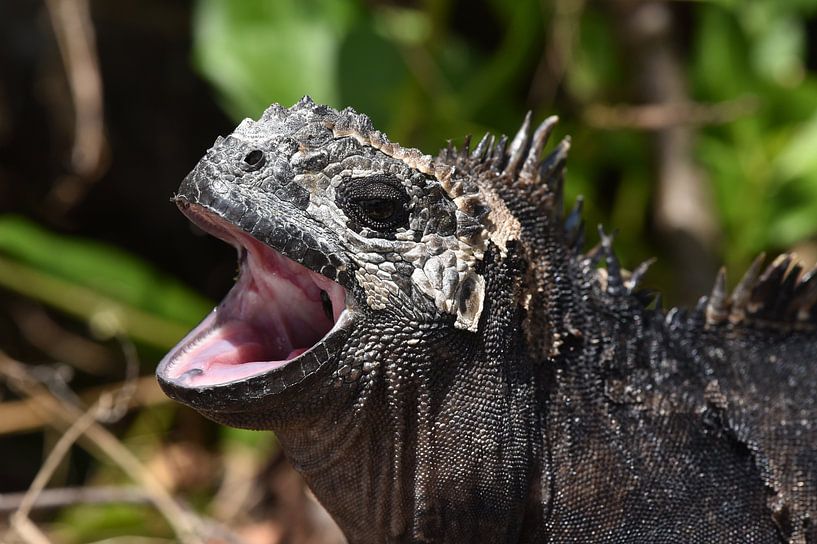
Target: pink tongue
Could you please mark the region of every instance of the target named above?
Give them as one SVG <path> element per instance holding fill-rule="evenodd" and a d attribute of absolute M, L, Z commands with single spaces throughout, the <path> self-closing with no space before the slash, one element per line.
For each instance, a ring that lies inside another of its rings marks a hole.
<path fill-rule="evenodd" d="M 264 346 L 259 343 L 241 343 L 236 346 L 229 341 L 225 340 L 219 340 L 202 353 L 201 355 L 210 360 L 210 364 L 227 364 L 225 365 L 239 364 L 247 362 L 264 360 Z"/>
<path fill-rule="evenodd" d="M 223 365 L 233 365 L 256 361 L 274 360 L 285 357 L 291 350 L 291 346 L 268 346 L 258 340 L 264 337 L 250 325 L 242 321 L 230 321 L 223 324 L 190 354 L 192 359 L 204 362 L 206 366 Z"/>

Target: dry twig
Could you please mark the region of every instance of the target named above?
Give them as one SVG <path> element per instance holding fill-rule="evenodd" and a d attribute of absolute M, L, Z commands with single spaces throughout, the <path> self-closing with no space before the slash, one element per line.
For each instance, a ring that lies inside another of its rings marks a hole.
<path fill-rule="evenodd" d="M 91 17 L 89 0 L 47 0 L 46 4 L 59 47 L 72 97 L 74 109 L 74 138 L 71 159 L 74 175 L 62 177 L 55 185 L 49 198 L 63 210 L 73 207 L 87 191 L 88 186 L 99 179 L 107 166 L 107 143 L 104 126 L 102 79 L 100 75 L 96 50 L 96 39 Z"/>
<path fill-rule="evenodd" d="M 713 104 L 701 104 L 693 102 L 672 102 L 641 105 L 614 105 L 592 104 L 587 107 L 584 113 L 584 119 L 586 123 L 597 128 L 612 129 L 666 130 L 677 126 L 723 124 L 750 115 L 756 111 L 759 105 L 756 97 L 748 96 Z"/>
<path fill-rule="evenodd" d="M 546 30 L 545 34 L 550 37 L 534 74 L 528 96 L 528 103 L 540 105 L 552 103 L 573 59 L 577 44 L 579 33 L 579 25 L 585 5 L 585 0 L 554 0 L 553 5 L 553 17 L 552 22 Z M 542 11 L 546 10 L 550 2 L 541 1 Z"/>
<path fill-rule="evenodd" d="M 42 411 L 36 411 L 36 407 L 42 404 L 43 400 L 42 395 L 34 395 L 23 399 L 0 403 L 0 435 L 29 431 L 39 428 L 50 423 L 50 415 Z M 162 403 L 170 401 L 162 392 L 153 376 L 145 376 L 133 381 L 134 392 L 126 406 L 130 409 Z M 80 399 L 89 404 L 96 401 L 101 395 L 112 392 L 123 387 L 122 382 L 108 386 L 92 388 L 79 394 Z"/>
<path fill-rule="evenodd" d="M 91 421 L 81 434 L 81 438 L 91 446 L 93 451 L 100 451 L 124 471 L 130 478 L 144 489 L 154 505 L 162 514 L 173 529 L 180 541 L 186 544 L 197 544 L 203 542 L 200 536 L 206 527 L 198 518 L 175 500 L 161 484 L 121 442 L 102 426 Z M 74 422 L 83 418 L 83 412 L 75 406 L 67 403 L 56 397 L 34 380 L 25 370 L 24 365 L 0 352 L 0 375 L 4 376 L 11 387 L 19 393 L 37 401 L 31 407 L 43 414 L 53 426 L 73 428 Z"/>
<path fill-rule="evenodd" d="M 150 499 L 140 488 L 129 486 L 84 486 L 82 487 L 52 488 L 42 489 L 30 506 L 30 510 L 50 509 L 63 507 L 78 504 L 107 504 L 116 503 L 139 504 L 150 504 Z M 21 505 L 28 492 L 23 493 L 10 493 L 0 494 L 0 515 L 16 511 Z"/>
<path fill-rule="evenodd" d="M 23 337 L 32 345 L 46 354 L 52 359 L 62 361 L 89 374 L 96 375 L 107 375 L 115 358 L 114 353 L 106 347 L 95 341 L 70 331 L 61 326 L 42 306 L 32 301 L 12 305 L 10 312 Z"/>
<path fill-rule="evenodd" d="M 79 417 L 60 438 L 47 457 L 24 496 L 19 506 L 10 518 L 11 526 L 22 538 L 27 539 L 28 531 L 29 515 L 38 497 L 71 447 L 76 441 L 94 422 L 104 397 Z M 31 544 L 37 544 L 33 540 Z"/>

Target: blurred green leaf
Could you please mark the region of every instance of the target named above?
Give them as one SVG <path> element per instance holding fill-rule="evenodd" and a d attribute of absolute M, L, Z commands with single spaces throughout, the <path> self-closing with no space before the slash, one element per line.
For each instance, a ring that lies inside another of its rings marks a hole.
<path fill-rule="evenodd" d="M 105 337 L 122 333 L 148 344 L 165 349 L 171 346 L 212 309 L 213 305 L 175 280 L 160 273 L 142 261 L 116 248 L 99 243 L 52 233 L 18 216 L 0 216 L 0 285 L 87 321 L 94 330 Z"/>
<path fill-rule="evenodd" d="M 127 536 L 134 538 L 133 542 L 139 542 L 138 537 L 171 537 L 172 533 L 166 523 L 151 506 L 108 504 L 106 505 L 81 505 L 70 507 L 64 510 L 55 524 L 54 534 L 59 537 L 59 541 L 68 544 L 88 542 Z"/>
<path fill-rule="evenodd" d="M 495 114 L 504 110 L 496 106 L 509 104 L 502 95 L 518 81 L 524 77 L 523 68 L 531 58 L 536 59 L 540 52 L 542 37 L 539 33 L 541 27 L 540 14 L 540 4 L 534 0 L 519 0 L 515 2 L 493 2 L 494 8 L 503 22 L 503 36 L 499 45 L 490 57 L 475 70 L 473 74 L 455 87 L 458 91 L 458 116 L 470 117 L 487 109 L 493 110 L 490 118 L 496 120 L 503 119 Z M 538 16 L 532 17 L 533 12 Z"/>
<path fill-rule="evenodd" d="M 188 325 L 195 324 L 213 307 L 212 303 L 188 289 L 179 282 L 159 272 L 141 260 L 115 247 L 92 241 L 52 233 L 19 216 L 0 216 L 0 253 L 20 263 L 28 265 L 41 272 L 83 287 L 91 288 L 94 292 L 155 315 Z"/>
<path fill-rule="evenodd" d="M 256 118 L 271 103 L 292 104 L 305 94 L 310 94 L 315 100 L 338 106 L 339 100 L 337 61 L 341 42 L 360 14 L 357 3 L 347 0 L 277 0 L 273 2 L 262 0 L 199 0 L 194 19 L 194 49 L 196 65 L 212 81 L 222 96 L 226 109 L 237 119 L 248 116 Z"/>
<path fill-rule="evenodd" d="M 221 439 L 221 443 L 228 447 L 234 446 L 251 448 L 259 457 L 270 458 L 278 446 L 275 435 L 268 432 L 262 432 L 223 426 L 220 426 L 219 431 Z"/>
<path fill-rule="evenodd" d="M 699 92 L 708 98 L 718 100 L 731 99 L 746 93 L 751 87 L 752 74 L 749 68 L 746 53 L 747 45 L 733 17 L 722 9 L 712 5 L 702 5 L 698 13 L 691 70 L 694 82 Z"/>
<path fill-rule="evenodd" d="M 803 56 L 805 48 L 805 39 L 804 30 L 801 22 L 791 17 L 780 16 L 766 21 L 763 26 L 764 31 L 758 35 L 753 47 L 752 59 L 760 75 L 782 85 L 791 87 L 802 81 L 804 75 Z"/>
<path fill-rule="evenodd" d="M 401 92 L 409 78 L 406 67 L 399 49 L 393 43 L 376 32 L 369 21 L 364 20 L 354 27 L 339 44 L 337 63 L 338 79 L 338 88 L 341 104 L 346 104 L 366 112 L 376 125 L 385 127 L 400 105 Z M 360 81 L 367 81 L 368 85 L 361 85 Z"/>
<path fill-rule="evenodd" d="M 608 89 L 615 88 L 616 83 L 623 74 L 617 56 L 617 49 L 611 35 L 611 27 L 608 20 L 601 13 L 591 13 L 582 18 L 578 44 L 573 61 L 567 72 L 567 83 L 575 96 L 587 102 L 598 101 Z"/>
<path fill-rule="evenodd" d="M 392 6 L 384 6 L 373 14 L 372 26 L 374 30 L 385 36 L 389 36 L 396 42 L 409 46 L 422 46 L 431 36 L 431 23 L 428 16 L 423 11 Z"/>
<path fill-rule="evenodd" d="M 817 191 L 813 191 L 810 195 L 796 206 L 788 207 L 785 212 L 773 217 L 767 226 L 765 235 L 768 243 L 776 247 L 789 248 L 799 241 L 814 233 L 817 225 Z M 812 190 L 817 181 L 813 179 L 808 183 Z"/>
<path fill-rule="evenodd" d="M 786 178 L 792 178 L 817 172 L 817 112 L 806 122 L 801 125 L 785 147 L 775 159 L 775 165 L 780 175 Z"/>

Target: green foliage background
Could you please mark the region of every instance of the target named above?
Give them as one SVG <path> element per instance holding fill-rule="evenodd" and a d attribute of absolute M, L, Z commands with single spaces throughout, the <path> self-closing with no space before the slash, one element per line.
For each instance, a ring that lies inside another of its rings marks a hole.
<path fill-rule="evenodd" d="M 555 112 L 563 119 L 560 131 L 574 137 L 568 192 L 585 194 L 591 221 L 603 221 L 620 229 L 620 250 L 633 259 L 644 258 L 656 250 L 647 244 L 647 217 L 653 197 L 655 173 L 650 161 L 650 135 L 636 130 L 606 130 L 587 122 L 587 111 L 592 105 L 624 103 L 635 78 L 610 12 L 611 2 L 490 1 L 482 9 L 496 35 L 490 41 L 456 27 L 468 5 L 444 0 L 430 0 L 411 7 L 351 0 L 329 1 L 200 0 L 196 14 L 195 61 L 220 94 L 223 105 L 235 118 L 257 117 L 271 101 L 289 105 L 305 94 L 336 107 L 350 105 L 367 114 L 394 140 L 433 152 L 448 139 L 491 131 L 513 134 L 527 109 L 533 109 L 536 120 Z M 691 1 L 679 32 L 684 34 L 682 58 L 690 100 L 708 104 L 747 98 L 756 106 L 736 120 L 699 129 L 694 158 L 706 173 L 716 202 L 717 220 L 724 234 L 723 259 L 734 269 L 743 269 L 760 250 L 783 250 L 812 237 L 817 230 L 817 76 L 814 72 L 814 41 L 808 43 L 807 22 L 817 10 L 814 0 Z M 560 24 L 576 24 L 570 57 L 561 81 L 543 82 L 553 90 L 543 99 L 535 95 L 535 73 Z M 603 185 L 610 170 L 620 179 L 613 194 Z"/>

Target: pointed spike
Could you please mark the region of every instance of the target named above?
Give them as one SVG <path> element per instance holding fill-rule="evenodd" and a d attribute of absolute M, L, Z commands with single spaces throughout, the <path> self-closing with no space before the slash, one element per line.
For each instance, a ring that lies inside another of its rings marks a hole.
<path fill-rule="evenodd" d="M 730 299 L 731 312 L 729 317 L 732 322 L 736 322 L 741 320 L 745 317 L 747 306 L 753 290 L 756 284 L 762 265 L 766 258 L 766 253 L 761 253 L 755 259 L 732 292 Z"/>
<path fill-rule="evenodd" d="M 290 109 L 303 108 L 312 108 L 315 104 L 311 97 L 309 95 L 305 95 Z"/>
<path fill-rule="evenodd" d="M 491 163 L 491 158 L 497 142 L 497 138 L 492 134 L 488 142 L 488 148 L 485 153 L 483 159 L 487 163 Z"/>
<path fill-rule="evenodd" d="M 482 160 L 485 155 L 486 151 L 492 146 L 493 140 L 493 135 L 489 133 L 485 133 L 481 140 L 478 143 L 471 155 L 472 160 Z"/>
<path fill-rule="evenodd" d="M 607 236 L 601 224 L 597 228 L 601 239 L 602 250 L 607 264 L 608 283 L 607 288 L 608 293 L 615 296 L 622 292 L 623 282 L 620 265 L 613 249 L 614 232 Z"/>
<path fill-rule="evenodd" d="M 725 321 L 728 316 L 728 309 L 726 285 L 726 272 L 725 267 L 721 267 L 719 271 L 711 293 L 709 297 L 705 312 L 706 324 L 709 326 L 715 326 Z"/>
<path fill-rule="evenodd" d="M 563 168 L 566 162 L 568 153 L 571 145 L 571 138 L 568 136 L 563 139 L 551 153 L 544 159 L 539 167 L 540 178 L 550 185 L 550 178 L 557 177 Z"/>
<path fill-rule="evenodd" d="M 531 178 L 536 178 L 537 170 L 537 166 L 539 163 L 539 159 L 555 126 L 558 122 L 558 116 L 551 116 L 547 118 L 538 126 L 533 135 L 526 159 L 522 168 L 521 174 Z"/>
<path fill-rule="evenodd" d="M 779 319 L 788 320 L 793 318 L 794 313 L 788 309 L 792 307 L 799 286 L 803 268 L 800 263 L 795 262 L 787 271 L 776 293 L 774 307 L 771 312 L 773 316 Z M 796 254 L 792 254 L 792 259 L 797 260 Z"/>
<path fill-rule="evenodd" d="M 811 286 L 817 284 L 817 265 L 816 265 L 801 276 L 800 281 L 798 285 L 798 292 L 802 292 L 811 289 Z"/>
<path fill-rule="evenodd" d="M 584 243 L 583 197 L 580 194 L 576 199 L 574 206 L 564 222 L 564 229 L 566 241 L 566 245 L 570 248 L 574 255 L 580 254 Z"/>
<path fill-rule="evenodd" d="M 755 313 L 768 318 L 773 317 L 781 286 L 792 260 L 791 254 L 781 254 L 769 265 L 760 277 L 751 294 L 748 308 L 751 313 Z"/>
<path fill-rule="evenodd" d="M 498 141 L 492 150 L 490 157 L 492 164 L 492 168 L 498 171 L 502 170 L 502 166 L 504 163 L 506 157 L 505 153 L 508 141 L 508 137 L 503 134 Z"/>
<path fill-rule="evenodd" d="M 628 293 L 632 293 L 635 288 L 637 287 L 652 264 L 656 263 L 656 258 L 653 257 L 646 260 L 637 266 L 635 270 L 631 274 L 629 280 L 625 284 Z"/>
<path fill-rule="evenodd" d="M 528 111 L 520 128 L 511 143 L 508 152 L 509 158 L 506 166 L 504 172 L 512 175 L 516 174 L 519 165 L 522 160 L 528 145 L 532 112 Z"/>
<path fill-rule="evenodd" d="M 573 207 L 566 219 L 564 225 L 564 232 L 571 233 L 577 229 L 582 222 L 583 212 L 583 196 L 579 195 L 576 199 Z"/>
<path fill-rule="evenodd" d="M 791 258 L 794 264 L 791 264 L 781 282 L 781 291 L 789 294 L 793 293 L 800 281 L 803 269 L 803 267 L 798 261 L 797 263 L 798 258 L 796 254 L 792 253 Z"/>
<path fill-rule="evenodd" d="M 561 171 L 559 175 L 555 176 L 550 185 L 553 197 L 552 202 L 549 208 L 550 212 L 551 218 L 555 220 L 560 220 L 563 214 L 564 208 L 564 177 Z"/>
<path fill-rule="evenodd" d="M 463 158 L 469 156 L 472 136 L 473 135 L 469 134 L 465 136 L 463 143 L 461 147 L 460 154 Z"/>
<path fill-rule="evenodd" d="M 708 296 L 700 296 L 696 304 L 696 309 L 695 307 L 696 314 L 700 315 L 705 314 L 706 308 L 708 304 Z"/>
<path fill-rule="evenodd" d="M 793 255 L 784 253 L 775 258 L 771 264 L 769 265 L 760 278 L 760 283 L 767 283 L 771 282 L 778 285 L 782 280 L 792 261 Z"/>
<path fill-rule="evenodd" d="M 656 295 L 656 291 L 645 289 L 640 289 L 631 293 L 635 300 L 638 301 L 642 308 L 648 308 L 654 301 Z"/>
<path fill-rule="evenodd" d="M 585 241 L 585 235 L 584 220 L 582 220 L 579 227 L 576 232 L 576 235 L 569 247 L 570 247 L 574 255 L 580 255 L 584 247 Z"/>
<path fill-rule="evenodd" d="M 268 122 L 272 120 L 279 119 L 286 115 L 289 109 L 284 107 L 277 103 L 274 103 L 267 108 L 263 113 L 258 122 Z"/>
<path fill-rule="evenodd" d="M 588 250 L 585 254 L 584 259 L 591 268 L 597 267 L 600 261 L 603 256 L 602 247 L 601 243 L 598 243 Z"/>
<path fill-rule="evenodd" d="M 783 314 L 787 320 L 803 320 L 808 318 L 808 309 L 811 305 L 809 298 L 812 289 L 817 289 L 817 267 L 813 268 L 803 274 L 803 266 L 798 262 L 792 269 L 787 276 L 787 283 L 790 281 L 796 270 L 797 276 L 795 284 L 791 288 L 787 298 L 784 302 L 785 307 Z M 804 306 L 808 308 L 803 312 Z"/>
<path fill-rule="evenodd" d="M 805 284 L 817 280 L 817 265 L 812 268 L 801 277 L 800 282 L 801 284 Z"/>
<path fill-rule="evenodd" d="M 563 200 L 564 170 L 570 145 L 570 139 L 567 137 L 559 143 L 555 150 L 549 154 L 540 167 L 540 180 L 544 182 L 553 196 L 549 210 L 551 217 L 555 219 L 560 218 L 563 211 Z"/>
<path fill-rule="evenodd" d="M 797 310 L 796 314 L 796 318 L 801 321 L 808 321 L 813 310 L 817 310 L 817 265 L 802 278 L 799 291 L 795 300 Z"/>
<path fill-rule="evenodd" d="M 657 293 L 655 296 L 653 303 L 655 313 L 659 313 L 663 312 L 663 299 L 661 293 Z"/>

